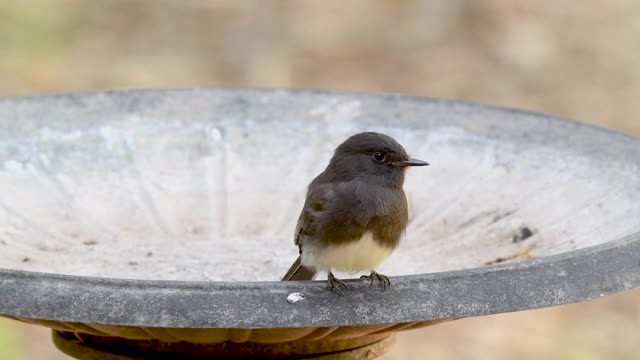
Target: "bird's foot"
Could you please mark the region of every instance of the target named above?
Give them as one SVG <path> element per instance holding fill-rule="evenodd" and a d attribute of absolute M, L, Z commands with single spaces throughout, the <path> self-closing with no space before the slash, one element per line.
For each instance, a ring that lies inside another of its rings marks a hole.
<path fill-rule="evenodd" d="M 377 280 L 379 281 L 382 287 L 383 291 L 388 287 L 390 287 L 391 283 L 388 277 L 384 275 L 380 274 L 375 271 L 373 271 L 368 275 L 362 275 L 359 279 L 365 280 L 369 280 L 370 283 L 369 286 L 372 286 L 374 281 Z"/>
<path fill-rule="evenodd" d="M 335 277 L 332 273 L 333 272 L 329 272 L 328 275 L 328 283 L 327 288 L 331 291 L 336 293 L 340 295 L 344 295 L 343 289 L 347 290 L 347 285 L 343 282 Z"/>

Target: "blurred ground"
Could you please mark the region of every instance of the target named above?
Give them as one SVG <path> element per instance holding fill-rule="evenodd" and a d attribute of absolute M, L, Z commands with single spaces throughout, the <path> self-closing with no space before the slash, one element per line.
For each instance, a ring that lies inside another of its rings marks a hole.
<path fill-rule="evenodd" d="M 246 1 L 110 0 L 95 2 L 76 0 L 4 0 L 0 2 L 0 96 L 97 89 L 184 86 L 251 86 L 317 88 L 397 93 L 465 100 L 523 108 L 565 116 L 640 135 L 640 11 L 640 3 L 620 0 L 600 1 L 452 1 Z M 385 359 L 640 359 L 640 290 L 582 304 L 458 321 L 400 335 L 396 349 Z M 0 319 L 0 359 L 64 359 L 53 347 L 48 331 Z"/>

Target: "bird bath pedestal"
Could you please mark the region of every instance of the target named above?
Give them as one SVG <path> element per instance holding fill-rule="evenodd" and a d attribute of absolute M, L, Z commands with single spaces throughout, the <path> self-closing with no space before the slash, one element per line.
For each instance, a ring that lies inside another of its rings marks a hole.
<path fill-rule="evenodd" d="M 357 359 L 377 357 L 390 347 L 392 333 L 459 318 L 530 309 L 582 301 L 638 287 L 640 283 L 640 139 L 603 129 L 539 114 L 472 104 L 397 96 L 298 91 L 236 89 L 188 89 L 182 90 L 118 91 L 0 99 L 0 316 L 53 328 L 55 346 L 73 357 L 84 359 L 211 358 L 234 357 Z M 409 172 L 405 186 L 410 205 L 410 221 L 404 241 L 379 271 L 391 276 L 392 286 L 386 292 L 353 279 L 345 297 L 324 290 L 325 282 L 277 282 L 297 255 L 292 235 L 308 182 L 324 168 L 334 147 L 350 135 L 363 131 L 379 131 L 395 137 L 412 155 L 432 163 L 429 168 Z"/>

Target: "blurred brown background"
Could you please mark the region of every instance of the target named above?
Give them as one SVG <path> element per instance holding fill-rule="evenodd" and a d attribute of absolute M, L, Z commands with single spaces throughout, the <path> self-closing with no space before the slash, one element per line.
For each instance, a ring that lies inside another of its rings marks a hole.
<path fill-rule="evenodd" d="M 464 100 L 529 109 L 568 117 L 640 135 L 640 3 L 631 1 L 484 1 L 478 0 L 398 1 L 199 1 L 157 0 L 153 1 L 1 0 L 0 5 L 0 95 L 5 96 L 93 89 L 192 86 L 245 86 L 336 89 L 375 92 L 388 92 Z M 640 359 L 640 290 L 577 305 L 464 320 L 402 334 L 394 351 L 384 359 Z M 67 359 L 52 346 L 47 330 L 0 319 L 0 359 Z"/>

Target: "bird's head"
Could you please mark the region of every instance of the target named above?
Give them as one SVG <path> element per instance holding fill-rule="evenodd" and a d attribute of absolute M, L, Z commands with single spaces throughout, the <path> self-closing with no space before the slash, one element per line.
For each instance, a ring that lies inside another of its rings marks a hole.
<path fill-rule="evenodd" d="M 348 181 L 356 179 L 381 186 L 397 188 L 403 186 L 405 170 L 410 166 L 424 166 L 429 164 L 424 161 L 410 158 L 403 147 L 397 141 L 386 135 L 373 132 L 364 132 L 352 136 L 336 148 L 330 163 L 329 168 L 337 181 Z"/>

